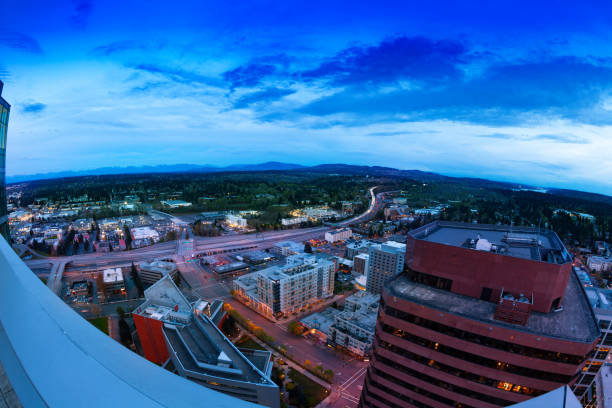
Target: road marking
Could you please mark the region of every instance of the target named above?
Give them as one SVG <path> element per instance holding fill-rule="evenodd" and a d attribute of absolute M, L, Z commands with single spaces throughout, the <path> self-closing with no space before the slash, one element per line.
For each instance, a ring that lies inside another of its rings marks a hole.
<path fill-rule="evenodd" d="M 368 368 L 361 368 L 350 377 L 340 386 L 341 390 L 345 389 L 349 386 L 363 374 L 364 374 L 367 369 Z M 350 382 L 350 384 L 346 384 Z"/>

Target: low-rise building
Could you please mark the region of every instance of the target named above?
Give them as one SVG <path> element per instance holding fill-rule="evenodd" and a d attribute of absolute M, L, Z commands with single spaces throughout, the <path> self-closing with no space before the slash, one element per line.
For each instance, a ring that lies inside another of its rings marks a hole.
<path fill-rule="evenodd" d="M 368 255 L 370 246 L 377 245 L 377 243 L 373 241 L 367 240 L 358 240 L 358 241 L 347 243 L 345 251 L 345 257 L 349 259 L 353 259 L 356 255 L 364 253 Z"/>
<path fill-rule="evenodd" d="M 243 228 L 247 226 L 247 220 L 239 215 L 232 214 L 228 214 L 225 216 L 225 220 L 228 225 L 232 227 L 238 227 Z"/>
<path fill-rule="evenodd" d="M 300 322 L 308 331 L 312 335 L 317 337 L 320 341 L 325 342 L 327 341 L 330 327 L 334 324 L 335 318 L 338 314 L 342 313 L 342 311 L 329 306 L 328 308 L 320 312 L 314 313 L 301 319 Z"/>
<path fill-rule="evenodd" d="M 329 327 L 327 340 L 330 345 L 341 347 L 352 353 L 362 357 L 368 355 L 372 347 L 372 341 L 375 331 L 380 295 L 377 295 L 365 292 L 358 292 L 353 295 L 346 298 L 343 312 L 336 315 L 333 324 Z"/>
<path fill-rule="evenodd" d="M 169 274 L 172 279 L 174 279 L 178 273 L 177 268 L 175 263 L 171 262 L 167 262 L 158 260 L 155 260 L 151 262 L 141 262 L 139 265 L 139 275 L 143 283 L 148 285 L 152 285 L 158 281 L 165 276 Z"/>
<path fill-rule="evenodd" d="M 287 218 L 282 218 L 280 223 L 284 226 L 288 226 L 300 224 L 303 222 L 307 222 L 308 218 L 304 216 L 299 216 L 301 217 Z"/>
<path fill-rule="evenodd" d="M 220 302 L 210 303 L 199 299 L 192 303 L 187 300 L 170 278 L 166 276 L 145 291 L 145 302 L 133 312 L 134 321 L 146 358 L 158 364 L 163 364 L 169 367 L 179 375 L 204 386 L 244 400 L 274 408 L 278 408 L 280 404 L 279 391 L 278 387 L 270 378 L 272 367 L 271 352 L 261 350 L 239 349 L 218 329 L 215 316 L 223 310 L 219 307 L 213 307 Z"/>
<path fill-rule="evenodd" d="M 304 254 L 291 256 L 287 258 L 286 264 L 282 266 L 274 266 L 236 278 L 233 282 L 233 288 L 236 296 L 259 313 L 270 318 L 297 312 L 319 300 L 333 296 L 335 273 L 335 264 L 331 261 L 318 256 Z"/>
<path fill-rule="evenodd" d="M 601 256 L 589 256 L 587 259 L 587 266 L 592 270 L 599 272 L 603 272 L 607 271 L 612 270 L 612 258 L 605 257 Z"/>
<path fill-rule="evenodd" d="M 343 228 L 341 229 L 333 230 L 325 233 L 325 240 L 332 243 L 335 242 L 340 241 L 344 241 L 352 237 L 352 230 L 349 228 Z"/>
<path fill-rule="evenodd" d="M 294 255 L 298 254 L 303 253 L 304 248 L 303 244 L 292 241 L 283 241 L 275 244 L 270 250 L 273 253 L 277 255 L 284 256 Z"/>
<path fill-rule="evenodd" d="M 139 247 L 148 245 L 152 242 L 158 242 L 160 238 L 158 231 L 149 226 L 144 226 L 140 227 L 131 228 L 130 232 L 132 240 L 132 247 Z"/>
<path fill-rule="evenodd" d="M 173 209 L 178 208 L 192 207 L 192 203 L 181 200 L 164 200 L 160 202 L 162 206 Z"/>
<path fill-rule="evenodd" d="M 111 268 L 103 270 L 103 278 L 104 292 L 107 298 L 115 297 L 116 296 L 125 294 L 125 284 L 123 274 L 121 268 Z"/>

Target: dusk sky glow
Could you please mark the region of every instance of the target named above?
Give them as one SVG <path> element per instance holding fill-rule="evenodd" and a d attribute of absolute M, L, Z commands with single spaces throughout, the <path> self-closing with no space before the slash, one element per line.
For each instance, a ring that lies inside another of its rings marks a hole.
<path fill-rule="evenodd" d="M 612 2 L 509 2 L 439 2 L 432 4 L 400 1 L 366 2 L 170 2 L 62 1 L 52 2 L 4 1 L 0 17 L 0 78 L 5 83 L 3 97 L 12 104 L 7 151 L 7 175 L 105 167 L 185 163 L 219 165 L 276 161 L 304 164 L 343 163 L 432 171 L 448 175 L 479 177 L 612 194 Z"/>

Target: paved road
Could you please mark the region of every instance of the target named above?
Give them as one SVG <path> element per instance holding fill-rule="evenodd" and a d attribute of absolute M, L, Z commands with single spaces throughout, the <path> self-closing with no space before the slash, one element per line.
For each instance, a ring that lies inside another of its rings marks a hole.
<path fill-rule="evenodd" d="M 316 341 L 294 336 L 287 332 L 285 328 L 266 319 L 233 298 L 226 298 L 226 302 L 231 304 L 240 314 L 253 321 L 278 342 L 285 345 L 294 358 L 302 362 L 308 360 L 315 366 L 320 364 L 326 369 L 334 370 L 334 380 L 333 389 L 337 395 L 335 399 L 330 398 L 331 407 L 356 407 L 358 402 L 363 382 L 363 376 L 368 363 L 359 361 Z"/>
<path fill-rule="evenodd" d="M 177 242 L 160 243 L 147 247 L 126 251 L 102 253 L 91 253 L 60 257 L 50 257 L 42 259 L 33 259 L 25 262 L 32 269 L 50 269 L 55 264 L 60 261 L 70 262 L 72 270 L 85 269 L 93 267 L 102 267 L 119 263 L 127 264 L 162 257 L 175 255 L 177 251 Z M 278 231 L 272 231 L 256 234 L 243 234 L 215 237 L 198 237 L 192 238 L 193 244 L 193 253 L 204 253 L 215 250 L 230 249 L 242 246 L 255 246 L 259 249 L 271 248 L 275 243 L 286 240 L 298 240 L 303 241 L 315 237 L 323 236 L 331 227 L 318 227 Z M 351 219 L 337 224 L 343 226 L 362 221 L 374 215 L 380 206 L 381 193 L 375 196 L 374 187 L 370 189 L 371 201 L 370 206 L 366 212 Z M 188 226 L 181 224 L 182 238 Z"/>

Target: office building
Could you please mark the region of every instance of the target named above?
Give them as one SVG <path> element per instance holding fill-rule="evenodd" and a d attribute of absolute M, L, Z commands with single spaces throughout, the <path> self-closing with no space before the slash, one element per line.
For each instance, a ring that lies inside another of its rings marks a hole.
<path fill-rule="evenodd" d="M 3 82 L 0 80 L 0 188 L 0 233 L 9 243 L 11 242 L 9 230 L 6 200 L 5 175 L 7 138 L 9 114 L 10 112 L 10 106 L 6 100 L 2 98 Z"/>
<path fill-rule="evenodd" d="M 303 254 L 288 257 L 285 266 L 274 266 L 236 278 L 233 282 L 234 294 L 247 305 L 263 315 L 272 318 L 296 312 L 320 300 L 333 296 L 335 272 L 335 265 L 332 261 L 312 255 Z"/>
<path fill-rule="evenodd" d="M 165 276 L 168 275 L 173 279 L 177 276 L 178 273 L 177 268 L 175 263 L 171 262 L 167 262 L 158 260 L 155 260 L 151 262 L 144 262 L 144 261 L 139 264 L 139 275 L 143 283 L 148 285 L 152 285 L 158 281 Z"/>
<path fill-rule="evenodd" d="M 337 242 L 340 241 L 344 241 L 352 237 L 352 230 L 349 228 L 344 228 L 340 229 L 329 231 L 325 233 L 325 240 L 331 243 Z"/>
<path fill-rule="evenodd" d="M 399 243 L 392 240 L 382 244 L 371 245 L 369 248 L 367 280 L 366 285 L 366 290 L 374 294 L 380 294 L 385 283 L 403 271 L 404 267 L 404 260 L 406 248 L 405 244 Z"/>
<path fill-rule="evenodd" d="M 361 406 L 469 407 L 477 408 L 507 406 L 525 401 L 566 385 L 576 389 L 587 360 L 594 353 L 601 334 L 597 321 L 583 288 L 572 269 L 572 259 L 555 232 L 529 228 L 511 228 L 503 226 L 455 223 L 438 221 L 409 232 L 406 245 L 406 271 L 384 284 L 371 361 L 362 391 Z"/>
<path fill-rule="evenodd" d="M 211 304 L 199 299 L 192 303 L 188 301 L 168 276 L 166 276 L 145 291 L 145 302 L 133 312 L 136 327 L 146 358 L 175 372 L 179 375 L 201 385 L 243 400 L 275 408 L 280 406 L 279 388 L 270 378 L 272 367 L 271 352 L 258 350 L 244 349 L 239 350 L 219 329 L 215 321 L 222 311 L 222 301 L 216 301 Z"/>

